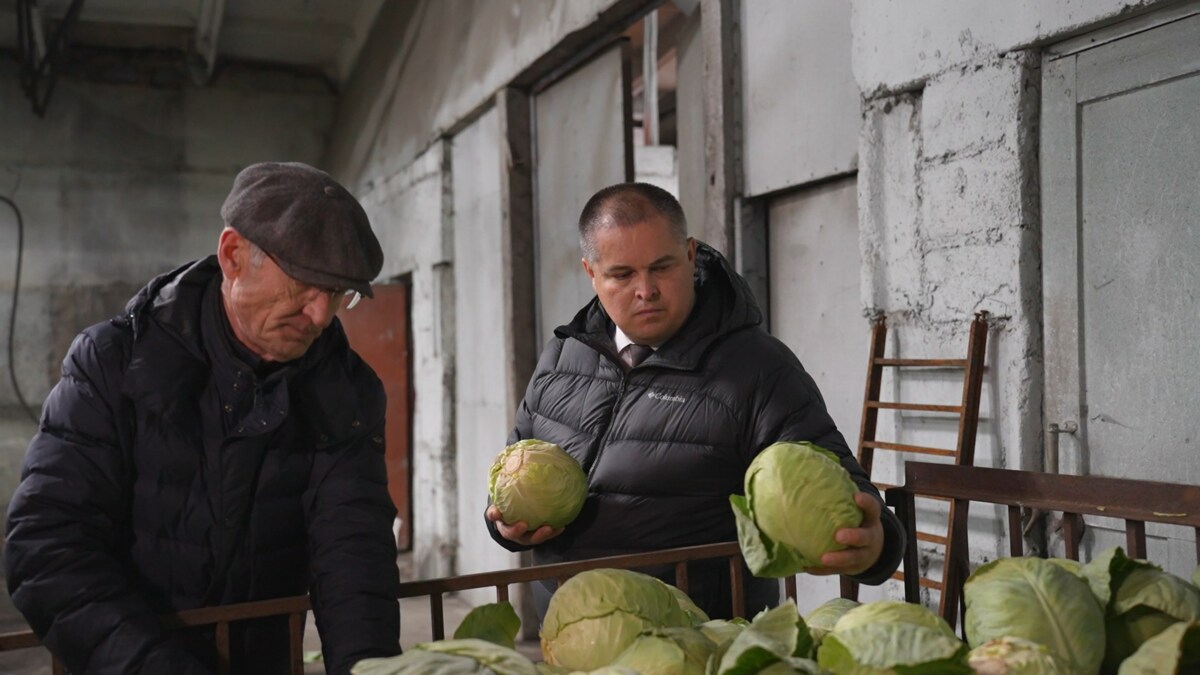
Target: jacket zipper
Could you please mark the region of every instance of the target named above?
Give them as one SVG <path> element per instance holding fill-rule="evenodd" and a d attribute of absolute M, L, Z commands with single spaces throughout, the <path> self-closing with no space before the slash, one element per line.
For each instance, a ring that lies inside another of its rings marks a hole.
<path fill-rule="evenodd" d="M 615 401 L 612 410 L 610 421 L 602 437 L 598 446 L 596 455 L 587 473 L 588 483 L 590 487 L 591 480 L 598 465 L 614 424 L 617 412 L 622 402 L 628 381 L 629 373 L 625 373 L 622 377 L 620 387 Z"/>

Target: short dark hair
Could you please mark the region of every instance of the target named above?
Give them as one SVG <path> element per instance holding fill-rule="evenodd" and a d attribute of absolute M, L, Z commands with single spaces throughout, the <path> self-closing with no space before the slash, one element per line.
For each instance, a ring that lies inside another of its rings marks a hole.
<path fill-rule="evenodd" d="M 688 236 L 686 219 L 680 203 L 672 194 L 657 186 L 648 183 L 632 182 L 612 185 L 601 190 L 591 197 L 582 211 L 579 221 L 580 247 L 588 261 L 595 261 L 597 254 L 594 243 L 595 232 L 602 227 L 613 225 L 622 227 L 634 225 L 645 221 L 656 215 L 664 217 L 667 221 L 671 231 L 681 242 L 686 242 Z"/>

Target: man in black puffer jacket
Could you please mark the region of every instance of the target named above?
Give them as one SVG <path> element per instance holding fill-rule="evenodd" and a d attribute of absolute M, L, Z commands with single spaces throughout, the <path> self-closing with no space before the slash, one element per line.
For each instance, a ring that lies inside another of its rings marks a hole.
<path fill-rule="evenodd" d="M 512 551 L 532 548 L 536 564 L 737 540 L 737 533 L 728 495 L 743 492 L 743 474 L 757 453 L 776 441 L 809 441 L 836 453 L 862 491 L 855 498 L 865 515 L 862 527 L 838 531 L 848 550 L 826 554 L 817 574 L 845 574 L 865 584 L 879 584 L 890 577 L 902 560 L 904 541 L 901 523 L 884 505 L 827 412 L 818 388 L 792 352 L 761 328 L 761 314 L 746 283 L 719 253 L 687 236 L 683 210 L 671 194 L 649 184 L 616 184 L 594 195 L 579 218 L 583 265 L 598 295 L 546 345 L 519 409 L 511 442 L 532 437 L 558 444 L 578 460 L 589 478 L 589 496 L 579 517 L 564 529 L 541 528 L 529 532 L 526 522 L 506 523 L 495 505 L 485 514 L 493 539 Z M 712 617 L 729 617 L 731 605 L 727 567 L 709 564 L 689 568 L 689 594 Z M 778 581 L 747 577 L 747 609 L 751 614 L 778 603 Z M 537 583 L 534 598 L 543 617 L 553 586 Z"/>
<path fill-rule="evenodd" d="M 329 673 L 347 673 L 357 660 L 399 653 L 398 576 L 392 527 L 395 513 L 386 488 L 383 439 L 385 394 L 374 372 L 350 349 L 335 313 L 369 289 L 382 264 L 382 252 L 359 203 L 327 174 L 301 164 L 256 164 L 240 173 L 222 211 L 225 224 L 216 254 L 153 279 L 116 319 L 90 327 L 77 337 L 63 363 L 61 380 L 45 402 L 39 430 L 29 447 L 20 484 L 9 506 L 5 562 L 10 595 L 39 637 L 72 673 L 212 673 L 217 668 L 212 629 L 169 634 L 158 615 L 195 608 L 310 593 Z M 230 631 L 231 673 L 289 673 L 287 618 L 281 617 L 234 624 Z"/>

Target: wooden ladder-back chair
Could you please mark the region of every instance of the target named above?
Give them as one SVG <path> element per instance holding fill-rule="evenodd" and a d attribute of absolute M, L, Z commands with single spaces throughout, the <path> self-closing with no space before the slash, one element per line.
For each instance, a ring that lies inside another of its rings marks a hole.
<path fill-rule="evenodd" d="M 893 451 L 908 455 L 921 455 L 949 458 L 955 465 L 973 465 L 988 329 L 987 312 L 978 312 L 970 327 L 966 358 L 932 359 L 885 358 L 887 329 L 886 318 L 881 315 L 873 324 L 857 458 L 867 474 L 871 477 L 875 451 Z M 959 369 L 963 371 L 961 402 L 957 405 L 941 405 L 880 400 L 884 368 Z M 954 450 L 903 444 L 877 439 L 879 410 L 890 410 L 950 413 L 958 416 L 957 441 Z M 916 540 L 944 547 L 943 575 L 940 580 L 919 576 L 920 572 L 907 566 L 892 577 L 903 581 L 906 574 L 918 575 L 920 586 L 939 590 L 939 610 L 948 599 L 944 589 L 953 586 L 956 572 L 954 548 L 962 543 L 951 536 L 951 525 L 955 522 L 957 504 L 949 499 L 950 503 L 945 533 L 917 531 Z M 842 597 L 856 600 L 858 596 L 858 583 L 844 577 L 840 580 Z M 882 492 L 894 486 L 873 481 Z M 965 522 L 966 512 L 960 516 Z M 905 559 L 916 560 L 915 555 Z"/>

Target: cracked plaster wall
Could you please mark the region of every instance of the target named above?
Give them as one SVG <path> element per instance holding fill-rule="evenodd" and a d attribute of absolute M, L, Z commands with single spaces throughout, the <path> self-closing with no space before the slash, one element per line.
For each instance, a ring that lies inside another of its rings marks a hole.
<path fill-rule="evenodd" d="M 1038 130 L 1040 110 L 1041 46 L 1116 21 L 1160 3 L 1095 0 L 988 2 L 983 0 L 896 4 L 877 0 L 855 0 L 852 14 L 854 75 L 864 95 L 860 147 L 859 199 L 863 307 L 868 314 L 886 314 L 890 327 L 888 354 L 910 358 L 963 356 L 973 313 L 987 310 L 991 319 L 975 464 L 985 466 L 1039 470 L 1042 460 L 1042 402 L 1043 378 Z M 880 430 L 905 443 L 953 448 L 956 424 L 934 413 L 881 414 Z M 884 381 L 884 396 L 902 400 L 958 403 L 962 381 L 956 372 L 907 373 Z M 978 561 L 1006 554 L 1005 534 L 999 509 L 975 509 L 971 515 L 972 558 Z M 936 529 L 944 511 L 931 506 L 922 514 L 923 528 Z M 882 480 L 895 479 L 899 461 L 877 463 Z"/>
<path fill-rule="evenodd" d="M 863 304 L 868 314 L 886 314 L 890 324 L 888 354 L 907 358 L 964 357 L 970 322 L 976 312 L 989 312 L 990 327 L 975 465 L 1028 469 L 1040 467 L 1042 377 L 1039 236 L 1037 176 L 1038 53 L 1023 51 L 973 61 L 931 77 L 920 91 L 866 100 L 860 150 L 859 198 Z M 961 400 L 961 371 L 908 371 L 885 380 L 885 399 L 956 404 Z M 954 448 L 957 421 L 938 413 L 882 414 L 880 431 L 903 443 Z M 1002 543 L 999 523 L 986 517 L 987 508 L 971 524 L 986 535 L 973 537 L 972 545 L 994 556 Z M 878 466 L 885 482 L 899 482 L 899 459 L 890 455 Z M 923 514 L 924 527 L 935 531 L 944 511 L 934 508 Z"/>
<path fill-rule="evenodd" d="M 24 246 L 14 345 L 15 373 L 24 399 L 37 410 L 59 376 L 61 360 L 75 335 L 85 327 L 117 314 L 133 293 L 151 278 L 214 251 L 221 227 L 220 208 L 238 170 L 257 160 L 282 158 L 317 163 L 333 119 L 334 97 L 319 80 L 231 67 L 208 87 L 158 86 L 60 78 L 44 118 L 38 118 L 21 92 L 17 63 L 6 61 L 0 64 L 0 193 L 18 204 L 24 225 Z M 5 203 L 0 205 L 0 506 L 4 509 L 19 479 L 19 469 L 34 426 L 17 404 L 6 356 L 17 247 L 17 218 Z"/>

